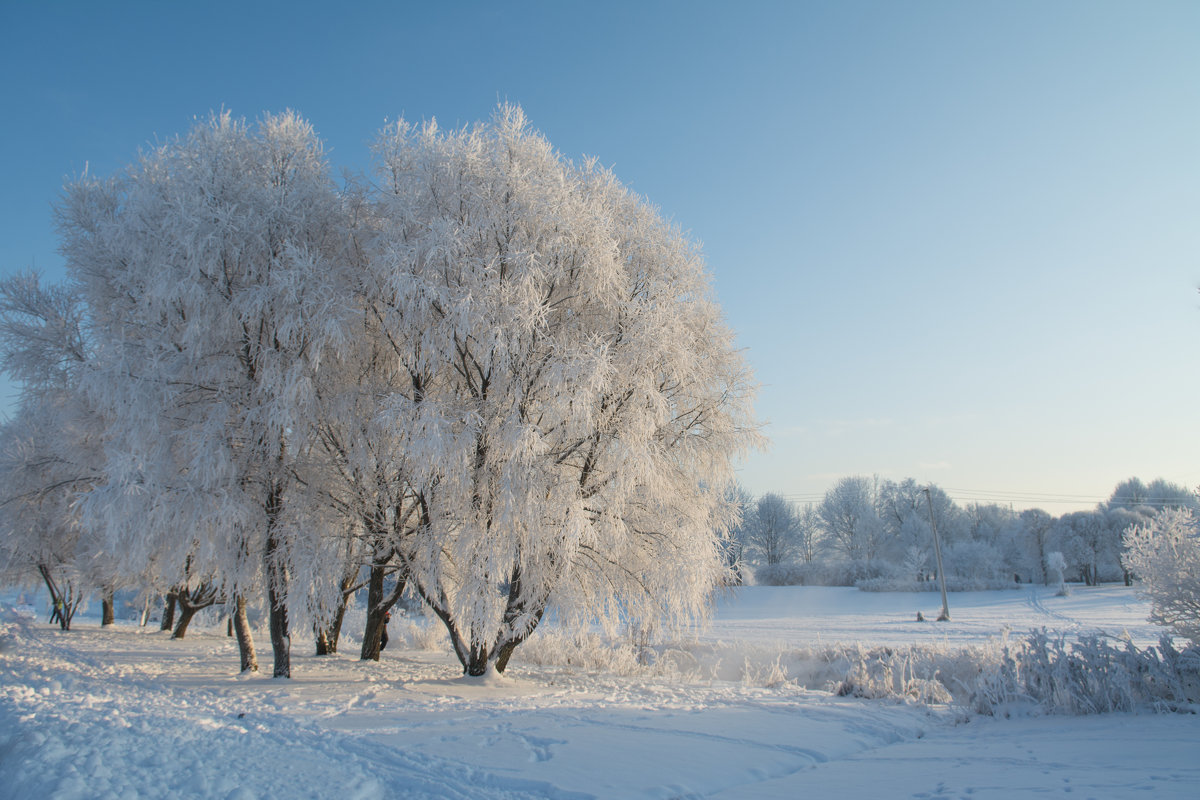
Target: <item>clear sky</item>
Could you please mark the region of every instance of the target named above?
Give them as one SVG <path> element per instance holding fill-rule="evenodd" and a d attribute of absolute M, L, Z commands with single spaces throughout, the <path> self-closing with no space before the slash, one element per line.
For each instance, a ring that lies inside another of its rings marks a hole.
<path fill-rule="evenodd" d="M 62 276 L 51 211 L 65 179 L 85 168 L 108 175 L 134 159 L 140 147 L 185 131 L 194 118 L 223 107 L 250 118 L 293 107 L 315 124 L 337 169 L 369 170 L 368 142 L 386 119 L 435 117 L 446 127 L 484 119 L 500 100 L 515 101 L 565 156 L 593 155 L 703 243 L 718 296 L 762 384 L 758 408 L 773 446 L 744 462 L 741 479 L 753 492 L 777 491 L 799 500 L 817 499 L 837 478 L 858 473 L 935 482 L 961 501 L 996 500 L 1061 512 L 1092 505 L 1130 475 L 1200 485 L 1200 2 L 569 2 L 9 2 L 0 3 L 4 171 L 0 191 L 0 273 L 36 267 L 53 279 Z"/>

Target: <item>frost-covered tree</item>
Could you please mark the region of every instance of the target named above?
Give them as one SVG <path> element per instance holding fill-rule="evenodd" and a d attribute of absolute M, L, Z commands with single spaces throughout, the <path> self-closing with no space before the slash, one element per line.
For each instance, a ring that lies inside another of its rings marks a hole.
<path fill-rule="evenodd" d="M 1186 508 L 1200 511 L 1200 499 L 1194 491 L 1161 478 L 1146 483 L 1135 477 L 1121 482 L 1114 490 L 1108 501 L 1104 504 L 1106 509 L 1123 508 L 1138 511 L 1146 515 L 1162 509 L 1173 508 Z"/>
<path fill-rule="evenodd" d="M 1017 549 L 1020 555 L 1018 569 L 1031 576 L 1030 580 L 1039 581 L 1045 585 L 1050 585 L 1052 579 L 1046 569 L 1047 560 L 1050 553 L 1051 534 L 1055 519 L 1042 509 L 1027 509 L 1019 513 L 1020 524 Z"/>
<path fill-rule="evenodd" d="M 1045 567 L 1047 576 L 1047 584 L 1054 583 L 1058 585 L 1058 594 L 1063 597 L 1068 593 L 1065 581 L 1065 571 L 1067 567 L 1067 560 L 1062 552 L 1057 550 L 1051 552 L 1047 555 Z"/>
<path fill-rule="evenodd" d="M 467 674 L 504 669 L 514 649 L 530 635 L 553 603 L 564 619 L 595 618 L 612 625 L 700 614 L 712 588 L 726 578 L 721 534 L 734 519 L 726 493 L 732 456 L 757 440 L 750 409 L 749 373 L 720 316 L 697 248 L 594 162 L 576 166 L 559 156 L 514 107 L 504 106 L 489 123 L 454 132 L 397 122 L 380 136 L 379 234 L 369 259 L 372 280 L 391 307 L 385 321 L 410 384 L 390 394 L 383 411 L 406 437 L 404 478 L 419 511 L 418 525 L 395 542 L 414 586 L 446 627 Z"/>
<path fill-rule="evenodd" d="M 792 560 L 798 554 L 799 514 L 794 504 L 778 493 L 765 493 L 754 504 L 752 514 L 746 527 L 747 545 L 767 566 L 773 566 Z"/>
<path fill-rule="evenodd" d="M 1112 533 L 1116 541 L 1120 543 L 1120 549 L 1117 556 L 1121 559 L 1122 577 L 1126 586 L 1131 586 L 1133 577 L 1132 572 L 1125 563 L 1122 556 L 1125 539 L 1130 529 L 1144 523 L 1148 520 L 1147 516 L 1135 510 L 1123 507 L 1105 509 L 1104 516 L 1106 525 Z"/>
<path fill-rule="evenodd" d="M 311 434 L 314 373 L 326 351 L 344 339 L 344 293 L 339 290 L 340 249 L 344 243 L 338 195 L 333 188 L 319 142 L 309 125 L 292 113 L 265 117 L 254 129 L 226 114 L 199 123 L 187 134 L 150 151 L 124 173 L 107 181 L 85 176 L 68 187 L 60 209 L 60 230 L 70 275 L 84 288 L 92 317 L 97 361 L 86 382 L 92 401 L 104 412 L 109 431 L 105 484 L 90 494 L 83 511 L 133 569 L 154 561 L 180 575 L 188 562 L 194 575 L 213 576 L 230 595 L 240 596 L 265 582 L 276 676 L 290 675 L 289 601 L 293 594 L 293 554 L 310 551 L 301 540 L 317 533 L 301 527 L 286 508 L 296 457 Z M 239 616 L 238 629 L 246 669 L 249 628 Z"/>
<path fill-rule="evenodd" d="M 818 557 L 823 545 L 821 522 L 815 504 L 810 502 L 803 505 L 798 511 L 797 520 L 796 557 L 799 562 L 805 564 L 812 564 Z"/>
<path fill-rule="evenodd" d="M 1141 580 L 1141 593 L 1152 603 L 1151 620 L 1200 645 L 1200 526 L 1195 512 L 1189 509 L 1167 509 L 1145 523 L 1129 530 L 1125 537 L 1124 564 Z"/>
<path fill-rule="evenodd" d="M 21 580 L 27 570 L 36 570 L 48 589 L 60 626 L 68 630 L 74 611 L 92 588 L 101 588 L 108 597 L 118 581 L 113 559 L 80 529 L 75 497 L 97 481 L 100 458 L 100 418 L 79 391 L 80 378 L 88 358 L 89 346 L 84 332 L 83 307 L 77 292 L 67 286 L 43 286 L 37 273 L 27 272 L 0 281 L 0 367 L 21 387 L 16 417 L 4 423 L 0 443 L 0 565 L 9 578 Z"/>
<path fill-rule="evenodd" d="M 877 480 L 864 476 L 855 476 L 842 479 L 826 493 L 817 510 L 825 530 L 826 541 L 833 550 L 848 561 L 867 564 L 879 554 L 884 542 L 885 527 L 876 510 L 877 492 Z"/>
<path fill-rule="evenodd" d="M 942 542 L 947 544 L 967 538 L 968 519 L 948 494 L 938 486 L 918 484 L 914 479 L 908 478 L 898 482 L 887 480 L 879 483 L 876 495 L 877 513 L 884 527 L 884 534 L 879 546 L 878 556 L 886 557 L 894 564 L 900 564 L 911 548 L 932 551 L 933 539 L 930 511 L 931 505 Z M 926 497 L 927 487 L 931 493 Z"/>
<path fill-rule="evenodd" d="M 360 658 L 378 660 L 385 616 L 406 588 L 407 572 L 400 553 L 419 525 L 418 495 L 408 476 L 421 470 L 412 465 L 419 452 L 403 415 L 394 412 L 401 399 L 417 403 L 435 373 L 432 366 L 422 362 L 413 314 L 405 304 L 412 288 L 407 275 L 391 273 L 392 228 L 385 213 L 392 203 L 371 203 L 363 188 L 351 185 L 346 202 L 356 222 L 351 229 L 347 258 L 352 267 L 345 288 L 357 314 L 348 342 L 334 357 L 326 359 L 317 381 L 318 411 L 314 442 L 304 467 L 306 486 L 339 518 L 328 523 L 335 530 L 344 563 L 333 611 L 318 649 L 325 652 L 336 639 L 336 626 L 350 593 L 365 584 L 368 592 Z"/>
<path fill-rule="evenodd" d="M 1107 562 L 1112 561 L 1114 569 L 1119 545 L 1111 536 L 1102 511 L 1080 511 L 1066 514 L 1057 520 L 1051 533 L 1057 549 L 1063 553 L 1069 563 L 1078 566 L 1079 576 L 1089 587 L 1097 583 L 1102 566 L 1108 566 Z"/>
<path fill-rule="evenodd" d="M 746 551 L 749 534 L 749 526 L 753 523 L 754 498 L 751 492 L 739 483 L 735 482 L 727 489 L 728 499 L 737 512 L 737 522 L 728 533 L 725 548 L 725 565 L 730 574 L 730 585 L 741 585 L 744 578 L 743 573 L 746 566 Z"/>

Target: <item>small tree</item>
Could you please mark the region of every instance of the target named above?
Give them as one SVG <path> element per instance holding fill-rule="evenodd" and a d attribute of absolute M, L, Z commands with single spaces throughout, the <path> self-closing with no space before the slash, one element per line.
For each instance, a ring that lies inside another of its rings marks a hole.
<path fill-rule="evenodd" d="M 1055 551 L 1048 554 L 1046 560 L 1047 582 L 1057 582 L 1059 587 L 1057 595 L 1065 597 L 1068 593 L 1065 582 L 1065 571 L 1067 564 L 1066 559 L 1061 551 Z"/>
<path fill-rule="evenodd" d="M 0 280 L 0 368 L 21 386 L 19 412 L 0 427 L 0 569 L 21 580 L 33 568 L 45 583 L 54 609 L 53 617 L 65 631 L 91 585 L 113 588 L 113 561 L 80 530 L 75 497 L 95 482 L 101 449 L 97 414 L 81 395 L 79 384 L 89 350 L 80 295 L 71 287 L 43 286 L 37 273 L 28 272 Z"/>
<path fill-rule="evenodd" d="M 1194 512 L 1184 509 L 1167 509 L 1145 524 L 1131 528 L 1125 535 L 1124 565 L 1142 581 L 1140 593 L 1152 603 L 1151 621 L 1169 628 L 1179 635 L 1200 645 L 1200 525 Z"/>

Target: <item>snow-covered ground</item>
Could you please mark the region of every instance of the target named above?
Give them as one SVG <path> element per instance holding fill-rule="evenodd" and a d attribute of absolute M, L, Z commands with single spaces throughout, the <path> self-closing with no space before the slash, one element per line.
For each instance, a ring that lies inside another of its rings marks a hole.
<path fill-rule="evenodd" d="M 86 616 L 67 634 L 4 609 L 0 614 L 0 798 L 449 798 L 853 798 L 1200 797 L 1200 715 L 1148 713 L 998 719 L 969 715 L 960 708 L 838 697 L 797 680 L 787 653 L 828 646 L 987 646 L 1009 628 L 1015 636 L 1040 626 L 1073 634 L 1100 630 L 1150 645 L 1161 632 L 1145 622 L 1147 607 L 1126 587 L 1104 586 L 1060 598 L 1044 588 L 950 595 L 951 623 L 915 622 L 918 609 L 931 620 L 941 607 L 938 594 L 871 594 L 836 588 L 744 587 L 722 600 L 712 625 L 691 642 L 653 653 L 660 662 L 640 672 L 555 666 L 552 635 L 516 656 L 507 676 L 467 681 L 443 649 L 403 648 L 404 640 L 432 639 L 407 623 L 393 622 L 393 643 L 379 664 L 357 662 L 352 639 L 336 657 L 310 657 L 309 642 L 295 640 L 292 681 L 236 676 L 236 645 L 219 628 L 195 630 L 183 641 L 126 623 L 103 631 Z M 260 635 L 261 658 L 270 659 L 265 633 Z"/>

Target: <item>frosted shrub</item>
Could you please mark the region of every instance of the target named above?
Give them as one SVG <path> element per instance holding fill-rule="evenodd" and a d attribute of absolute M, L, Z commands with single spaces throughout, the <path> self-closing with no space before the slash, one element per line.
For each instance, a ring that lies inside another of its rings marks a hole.
<path fill-rule="evenodd" d="M 1132 644 L 1091 635 L 1071 643 L 1042 629 L 1014 642 L 1005 637 L 987 644 L 954 648 L 936 645 L 867 648 L 860 645 L 799 648 L 737 642 L 674 641 L 654 644 L 629 636 L 613 637 L 594 632 L 570 632 L 555 627 L 540 629 L 522 649 L 518 663 L 627 678 L 697 682 L 720 681 L 767 689 L 800 689 L 830 692 L 838 696 L 942 706 L 951 705 L 992 716 L 1031 714 L 1088 714 L 1118 711 L 1193 711 L 1200 702 L 1200 648 L 1177 649 L 1167 636 L 1155 647 L 1140 649 Z"/>
<path fill-rule="evenodd" d="M 1054 551 L 1047 555 L 1045 564 L 1048 578 L 1047 583 L 1057 583 L 1059 588 L 1057 594 L 1059 596 L 1069 596 L 1069 591 L 1065 582 L 1064 572 L 1067 565 L 1064 555 L 1058 551 Z"/>
<path fill-rule="evenodd" d="M 953 696 L 939 680 L 936 665 L 926 658 L 922 658 L 918 648 L 897 651 L 890 648 L 880 648 L 869 651 L 859 651 L 858 656 L 851 663 L 850 674 L 835 688 L 838 696 L 851 696 L 869 698 L 901 698 L 923 703 L 947 704 L 953 701 Z"/>
<path fill-rule="evenodd" d="M 529 639 L 521 651 L 518 663 L 540 666 L 573 667 L 591 672 L 608 672 L 619 675 L 636 675 L 640 666 L 635 649 L 631 642 L 612 640 L 594 633 L 580 633 L 570 634 L 557 629 L 542 629 Z"/>
<path fill-rule="evenodd" d="M 1158 646 L 1141 650 L 1128 642 L 1118 648 L 1102 637 L 1089 636 L 1069 645 L 1063 636 L 1053 637 L 1042 629 L 1013 646 L 1003 644 L 999 659 L 984 665 L 973 686 L 968 705 L 979 713 L 1008 715 L 1019 709 L 1065 714 L 1085 714 L 1132 710 L 1147 707 L 1157 710 L 1186 710 L 1189 703 L 1200 701 L 1196 677 L 1200 672 L 1200 650 L 1192 648 L 1179 652 L 1165 636 Z"/>

